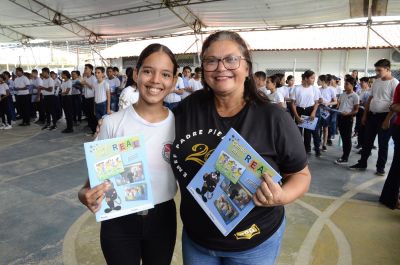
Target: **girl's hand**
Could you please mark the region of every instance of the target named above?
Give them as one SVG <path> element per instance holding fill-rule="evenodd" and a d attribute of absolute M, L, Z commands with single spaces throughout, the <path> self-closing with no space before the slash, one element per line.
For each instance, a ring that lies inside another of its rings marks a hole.
<path fill-rule="evenodd" d="M 104 193 L 108 188 L 108 184 L 104 183 L 101 184 L 91 189 L 90 187 L 84 187 L 79 191 L 78 195 L 80 202 L 86 206 L 91 212 L 96 213 L 101 207 L 101 203 L 104 197 Z"/>
<path fill-rule="evenodd" d="M 270 207 L 274 206 L 283 205 L 284 203 L 284 192 L 281 186 L 277 183 L 275 183 L 271 177 L 264 173 L 262 176 L 263 180 L 260 185 L 256 192 L 253 196 L 253 200 L 256 206 L 265 207 Z"/>

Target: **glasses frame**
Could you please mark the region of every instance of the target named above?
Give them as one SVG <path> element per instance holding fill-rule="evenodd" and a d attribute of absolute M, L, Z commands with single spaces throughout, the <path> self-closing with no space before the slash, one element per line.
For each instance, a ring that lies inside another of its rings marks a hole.
<path fill-rule="evenodd" d="M 223 65 L 227 70 L 235 70 L 239 68 L 240 66 L 240 62 L 241 60 L 245 60 L 247 63 L 247 60 L 241 56 L 237 56 L 231 55 L 223 58 L 218 58 L 214 57 L 217 61 L 217 62 L 216 66 L 214 70 L 206 70 L 204 66 L 204 61 L 208 60 L 207 59 L 203 59 L 202 62 L 202 68 L 204 72 L 215 72 L 217 70 L 220 63 L 221 61 Z M 230 57 L 234 57 L 239 59 L 239 62 L 237 67 L 235 68 L 228 68 L 225 64 L 225 60 Z"/>

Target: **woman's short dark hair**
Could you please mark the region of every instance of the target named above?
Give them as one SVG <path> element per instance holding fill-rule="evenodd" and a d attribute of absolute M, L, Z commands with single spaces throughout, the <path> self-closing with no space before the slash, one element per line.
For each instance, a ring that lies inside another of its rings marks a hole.
<path fill-rule="evenodd" d="M 286 84 L 290 83 L 288 82 L 290 81 L 295 78 L 294 77 L 293 75 L 288 75 L 290 76 L 287 76 L 286 80 Z"/>
<path fill-rule="evenodd" d="M 69 80 L 71 77 L 71 75 L 69 71 L 65 70 L 63 70 L 62 73 L 62 75 L 65 75 Z"/>
<path fill-rule="evenodd" d="M 310 78 L 311 76 L 315 74 L 312 70 L 306 70 L 302 75 L 302 80 L 307 79 L 305 78 Z"/>
<path fill-rule="evenodd" d="M 267 79 L 271 79 L 270 80 L 274 85 L 275 83 L 275 87 L 278 88 L 280 84 L 281 78 L 277 75 L 276 74 L 274 75 L 268 76 Z"/>
<path fill-rule="evenodd" d="M 248 46 L 242 37 L 237 33 L 229 31 L 219 31 L 210 35 L 209 35 L 203 44 L 202 49 L 200 56 L 203 60 L 204 55 L 207 50 L 214 42 L 226 40 L 230 41 L 235 42 L 247 63 L 248 65 L 248 75 L 244 83 L 244 93 L 243 97 L 246 102 L 257 102 L 259 103 L 268 102 L 268 100 L 263 92 L 258 90 L 255 83 L 253 75 L 252 62 Z M 204 91 L 212 94 L 213 92 L 210 86 L 206 82 L 204 78 L 204 67 L 202 67 L 202 75 L 204 87 Z"/>
<path fill-rule="evenodd" d="M 321 75 L 317 78 L 322 82 L 326 82 L 325 83 L 327 82 L 327 76 L 325 75 Z"/>
<path fill-rule="evenodd" d="M 139 71 L 143 64 L 144 60 L 152 54 L 156 52 L 164 52 L 170 59 L 173 64 L 173 72 L 174 76 L 175 76 L 177 72 L 177 68 L 179 67 L 175 57 L 171 50 L 166 46 L 158 43 L 153 43 L 155 44 L 151 44 L 144 49 L 139 56 L 136 66 L 136 71 L 140 72 Z"/>
<path fill-rule="evenodd" d="M 356 79 L 351 76 L 349 76 L 345 78 L 345 82 L 346 82 L 350 83 L 353 87 L 354 89 L 356 85 Z"/>

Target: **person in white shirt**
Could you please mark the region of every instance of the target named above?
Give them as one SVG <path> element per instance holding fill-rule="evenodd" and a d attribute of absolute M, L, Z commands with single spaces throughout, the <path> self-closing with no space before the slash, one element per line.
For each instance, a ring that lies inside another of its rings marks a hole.
<path fill-rule="evenodd" d="M 118 95 L 117 97 L 118 90 L 121 84 L 120 80 L 115 76 L 114 75 L 114 68 L 112 67 L 107 67 L 107 76 L 106 81 L 108 82 L 110 90 L 110 97 L 111 95 L 110 102 L 110 107 L 111 111 L 116 112 L 118 111 Z"/>
<path fill-rule="evenodd" d="M 38 117 L 37 116 L 37 112 L 39 113 L 39 117 L 35 124 L 44 124 L 45 120 L 43 97 L 41 93 L 41 90 L 43 83 L 42 79 L 38 76 L 38 72 L 35 68 L 31 71 L 31 75 L 32 79 L 31 81 L 32 89 L 32 98 L 31 96 L 32 105 L 31 116 L 34 118 Z"/>
<path fill-rule="evenodd" d="M 94 88 L 97 82 L 97 80 L 93 73 L 94 67 L 93 69 L 93 65 L 89 64 L 85 64 L 83 78 L 81 79 L 81 83 L 84 87 L 83 90 L 84 98 L 83 103 L 84 101 L 84 111 L 87 118 L 89 128 L 91 129 L 91 133 L 87 134 L 92 136 L 96 133 L 97 122 L 95 114 Z"/>
<path fill-rule="evenodd" d="M 56 120 L 58 120 L 62 118 L 62 106 L 61 87 L 61 81 L 58 77 L 56 73 L 53 71 L 51 71 L 50 74 L 51 79 L 54 81 L 54 86 L 55 104 L 55 110 Z"/>
<path fill-rule="evenodd" d="M 183 80 L 181 77 L 177 76 L 177 80 L 175 85 L 175 89 L 170 92 L 164 99 L 164 105 L 170 109 L 171 110 L 172 110 L 179 104 L 181 100 L 181 96 L 184 92 L 184 88 L 185 88 Z"/>
<path fill-rule="evenodd" d="M 181 99 L 183 99 L 187 97 L 192 91 L 192 89 L 190 86 L 189 82 L 192 77 L 192 70 L 190 66 L 184 66 L 182 72 L 182 80 L 184 84 L 184 88 L 183 89 L 184 93 L 181 95 Z"/>
<path fill-rule="evenodd" d="M 22 123 L 18 125 L 20 126 L 29 126 L 30 124 L 30 112 L 31 100 L 31 96 L 29 93 L 30 80 L 25 76 L 22 68 L 21 67 L 17 67 L 16 69 L 16 73 L 17 77 L 14 81 L 14 90 L 17 91 L 17 103 L 21 112 L 22 113 L 18 113 L 22 116 Z"/>
<path fill-rule="evenodd" d="M 62 76 L 63 82 L 61 85 L 61 90 L 62 102 L 66 121 L 67 125 L 67 128 L 62 131 L 62 133 L 72 133 L 73 131 L 72 110 L 73 106 L 72 97 L 72 83 L 71 76 L 70 72 L 65 70 L 66 71 L 62 71 Z"/>
<path fill-rule="evenodd" d="M 288 75 L 285 82 L 287 87 L 288 93 L 289 94 L 287 99 L 285 99 L 287 107 L 287 111 L 289 112 L 293 119 L 294 119 L 294 115 L 292 111 L 292 106 L 291 108 L 292 102 L 291 97 L 292 97 L 295 85 L 294 86 L 295 80 L 293 75 Z"/>
<path fill-rule="evenodd" d="M 0 116 L 2 120 L 2 124 L 0 124 L 0 129 L 10 129 L 12 128 L 11 123 L 11 115 L 8 108 L 8 98 L 11 96 L 7 83 L 5 82 L 6 80 L 5 76 L 2 73 L 0 76 Z M 7 116 L 7 120 L 6 122 L 6 118 Z"/>
<path fill-rule="evenodd" d="M 155 208 L 101 222 L 101 248 L 108 264 L 141 264 L 149 264 L 166 265 L 171 263 L 176 237 L 176 211 L 175 204 L 173 199 L 177 191 L 177 184 L 171 168 L 169 154 L 172 143 L 175 137 L 175 119 L 173 113 L 167 108 L 163 106 L 163 99 L 174 87 L 176 80 L 176 70 L 178 65 L 174 56 L 168 48 L 159 44 L 151 44 L 139 56 L 135 73 L 139 95 L 139 100 L 134 105 L 105 117 L 98 136 L 99 140 L 140 134 L 144 136 L 145 146 L 154 199 Z M 98 211 L 109 184 L 103 183 L 91 189 L 88 179 L 78 194 L 80 201 L 94 213 Z"/>
<path fill-rule="evenodd" d="M 126 108 L 131 106 L 138 101 L 139 96 L 139 92 L 138 92 L 136 87 L 129 86 L 123 89 L 119 98 L 119 110 L 126 109 Z"/>
<path fill-rule="evenodd" d="M 57 128 L 56 124 L 58 119 L 57 120 L 56 109 L 56 100 L 59 100 L 58 99 L 54 94 L 55 87 L 54 82 L 54 81 L 50 76 L 50 72 L 49 68 L 45 67 L 46 68 L 42 68 L 43 83 L 41 89 L 41 93 L 43 96 L 43 102 L 45 113 L 45 124 L 43 128 L 42 126 L 42 129 L 46 129 L 53 130 Z"/>
<path fill-rule="evenodd" d="M 267 77 L 266 82 L 266 87 L 271 93 L 267 95 L 267 96 L 271 103 L 276 104 L 282 107 L 284 107 L 284 98 L 282 94 L 277 90 L 277 86 L 280 85 L 280 80 L 276 75 L 272 75 L 272 76 Z"/>
<path fill-rule="evenodd" d="M 331 122 L 331 118 L 333 111 L 329 111 L 329 109 L 327 109 L 337 104 L 336 92 L 332 87 L 328 86 L 327 78 L 326 75 L 320 75 L 318 79 L 318 84 L 320 87 L 321 98 L 320 101 L 320 111 L 322 115 L 324 113 L 329 116 L 320 115 L 321 117 L 320 122 L 319 122 L 322 129 L 323 136 L 322 141 L 322 151 L 326 151 L 327 149 L 326 144 L 327 146 L 328 134 L 328 129 Z"/>
<path fill-rule="evenodd" d="M 105 72 L 105 68 L 100 66 L 95 68 L 95 74 L 97 81 L 94 86 L 95 105 L 95 109 L 96 119 L 99 120 L 105 115 L 107 114 L 111 114 L 110 105 L 111 101 L 110 88 L 108 83 L 104 78 Z"/>
<path fill-rule="evenodd" d="M 310 70 L 306 70 L 302 75 L 302 85 L 296 86 L 293 91 L 292 98 L 293 101 L 292 108 L 296 123 L 300 123 L 303 122 L 301 115 L 309 116 L 310 120 L 314 120 L 317 114 L 319 103 L 320 97 L 320 92 L 318 88 L 314 86 L 315 78 L 315 73 Z M 316 129 L 312 131 L 308 129 L 304 129 L 304 144 L 307 153 L 311 153 L 311 134 L 313 137 L 314 145 L 314 149 L 317 157 L 321 157 L 320 148 L 320 140 L 319 131 L 317 127 Z M 300 127 L 300 132 L 303 131 Z"/>
<path fill-rule="evenodd" d="M 359 99 L 358 95 L 353 91 L 357 83 L 353 77 L 350 76 L 345 79 L 345 92 L 340 95 L 338 102 L 338 109 L 339 113 L 338 120 L 338 125 L 339 131 L 342 141 L 343 153 L 341 157 L 334 162 L 337 164 L 347 164 L 349 156 L 352 146 L 351 138 L 352 134 L 353 122 L 353 117 L 357 114 L 359 107 Z"/>
<path fill-rule="evenodd" d="M 351 169 L 364 170 L 367 168 L 367 162 L 372 150 L 376 135 L 378 135 L 378 143 L 379 147 L 378 152 L 378 159 L 376 165 L 376 175 L 385 176 L 385 166 L 387 161 L 389 140 L 390 140 L 391 134 L 389 128 L 391 119 L 393 115 L 393 111 L 389 110 L 392 103 L 396 86 L 400 82 L 391 75 L 391 64 L 389 60 L 385 59 L 381 59 L 374 64 L 376 73 L 378 77 L 372 85 L 370 96 L 365 106 L 365 110 L 362 119 L 362 124 L 365 124 L 365 133 L 364 144 L 361 153 L 361 158 L 358 163 L 350 167 Z"/>
<path fill-rule="evenodd" d="M 203 89 L 203 87 L 201 79 L 202 70 L 200 67 L 196 67 L 195 69 L 195 73 L 193 78 L 189 80 L 189 86 L 191 89 L 191 91 L 187 90 L 188 94 L 189 95 L 198 90 Z M 182 100 L 184 97 L 183 96 L 182 94 Z"/>
<path fill-rule="evenodd" d="M 266 87 L 266 73 L 262 71 L 256 71 L 258 72 L 254 73 L 254 78 L 256 85 L 257 89 L 262 92 L 266 95 L 267 95 L 271 93 Z"/>
<path fill-rule="evenodd" d="M 73 107 L 72 111 L 73 121 L 74 126 L 76 126 L 80 125 L 81 120 L 82 116 L 82 99 L 81 95 L 83 87 L 81 83 L 81 75 L 79 70 L 73 70 L 75 71 L 71 71 L 72 85 L 72 95 Z"/>
<path fill-rule="evenodd" d="M 14 82 L 11 78 L 11 74 L 7 71 L 4 71 L 3 74 L 5 78 L 5 83 L 8 85 L 10 93 L 10 97 L 8 97 L 8 101 L 9 105 L 8 107 L 11 117 L 12 121 L 14 121 L 16 120 L 15 101 L 15 96 L 16 92 L 14 89 Z"/>
<path fill-rule="evenodd" d="M 361 122 L 363 114 L 364 114 L 365 106 L 367 102 L 370 95 L 369 78 L 367 77 L 362 77 L 360 80 L 360 90 L 356 93 L 359 97 L 360 101 L 359 111 L 357 112 L 356 119 L 356 124 L 354 130 L 354 131 L 357 136 L 357 144 L 356 149 L 361 149 L 363 145 L 364 141 L 365 133 L 365 126 Z"/>

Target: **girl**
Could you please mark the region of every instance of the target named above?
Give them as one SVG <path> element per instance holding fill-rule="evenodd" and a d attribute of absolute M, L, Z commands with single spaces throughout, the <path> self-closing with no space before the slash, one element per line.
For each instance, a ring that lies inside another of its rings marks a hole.
<path fill-rule="evenodd" d="M 277 104 L 282 107 L 284 107 L 284 98 L 283 96 L 277 89 L 280 84 L 280 79 L 277 75 L 273 75 L 268 77 L 267 78 L 266 83 L 266 87 L 271 93 L 267 95 L 267 96 L 271 103 Z"/>
<path fill-rule="evenodd" d="M 168 156 L 170 145 L 174 139 L 175 133 L 174 124 L 175 120 L 172 112 L 163 106 L 163 99 L 169 93 L 175 85 L 178 65 L 173 54 L 167 47 L 160 44 L 152 44 L 143 50 L 138 59 L 134 75 L 139 93 L 139 100 L 134 105 L 106 117 L 103 121 L 99 134 L 98 139 L 104 139 L 140 134 L 144 135 L 146 143 L 146 149 L 151 177 L 155 207 L 145 212 L 133 214 L 101 222 L 100 236 L 103 253 L 108 264 L 118 265 L 123 264 L 133 264 L 156 265 L 170 264 L 172 258 L 176 236 L 176 211 L 173 199 L 177 190 L 176 182 L 171 169 Z M 93 212 L 98 211 L 104 193 L 107 188 L 107 184 L 102 184 L 90 189 L 88 180 L 78 194 L 80 201 Z"/>
<path fill-rule="evenodd" d="M 8 110 L 8 99 L 10 96 L 10 94 L 8 86 L 5 82 L 6 78 L 5 79 L 4 75 L 0 75 L 0 116 L 2 120 L 2 124 L 0 124 L 0 129 L 10 129 L 12 128 L 11 123 L 11 116 Z M 7 117 L 7 123 L 5 118 L 5 117 Z"/>
<path fill-rule="evenodd" d="M 315 78 L 315 73 L 310 70 L 306 70 L 302 75 L 302 85 L 296 86 L 293 91 L 292 96 L 293 103 L 292 106 L 292 110 L 294 114 L 296 122 L 299 123 L 303 122 L 301 115 L 309 116 L 312 121 L 316 117 L 319 103 L 320 96 L 320 92 L 317 87 L 314 86 Z M 320 150 L 320 140 L 319 131 L 316 127 L 316 129 L 312 131 L 304 128 L 304 145 L 307 153 L 311 153 L 311 134 L 313 137 L 315 154 L 318 158 L 321 155 Z"/>
<path fill-rule="evenodd" d="M 72 117 L 73 109 L 72 111 L 73 106 L 72 95 L 72 83 L 71 76 L 70 72 L 65 70 L 66 71 L 62 71 L 62 75 L 63 83 L 62 82 L 61 87 L 62 105 L 64 110 L 66 122 L 67 124 L 67 128 L 62 131 L 62 133 L 72 133 L 73 131 L 73 124 Z"/>
<path fill-rule="evenodd" d="M 336 164 L 347 164 L 352 145 L 351 140 L 352 131 L 353 123 L 353 117 L 357 114 L 359 106 L 359 99 L 358 95 L 354 92 L 354 88 L 356 84 L 356 80 L 352 76 L 345 78 L 345 92 L 340 95 L 338 102 L 338 111 L 339 109 L 338 124 L 339 132 L 342 139 L 343 145 L 343 156 L 335 161 Z"/>
<path fill-rule="evenodd" d="M 318 84 L 320 87 L 321 99 L 320 103 L 322 108 L 320 111 L 328 112 L 329 116 L 327 118 L 323 118 L 321 115 L 320 126 L 322 127 L 323 139 L 322 147 L 322 151 L 327 151 L 327 146 L 326 148 L 328 137 L 328 130 L 331 119 L 331 113 L 325 108 L 323 107 L 327 107 L 331 108 L 332 106 L 337 104 L 336 92 L 335 91 L 332 87 L 328 86 L 327 78 L 326 75 L 320 75 L 318 79 Z"/>

